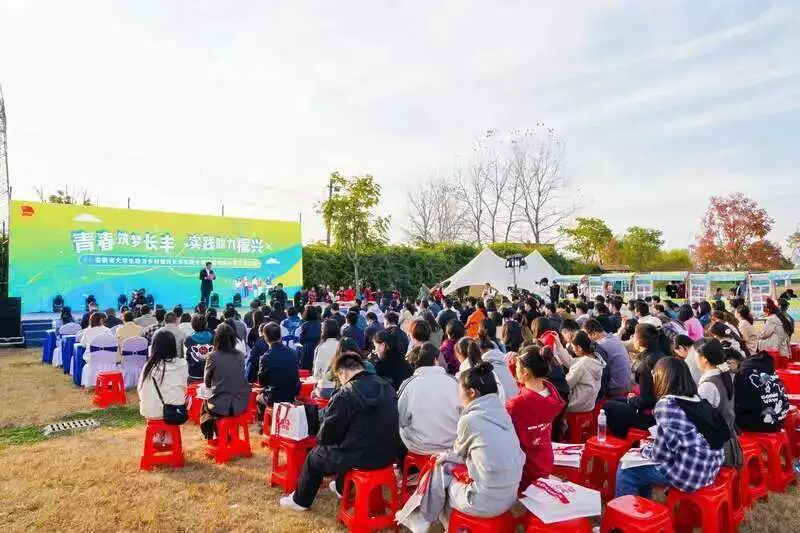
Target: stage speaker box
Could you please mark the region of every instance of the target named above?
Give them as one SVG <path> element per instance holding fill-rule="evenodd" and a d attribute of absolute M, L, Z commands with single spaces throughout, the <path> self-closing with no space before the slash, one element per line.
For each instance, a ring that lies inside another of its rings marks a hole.
<path fill-rule="evenodd" d="M 11 297 L 0 299 L 0 338 L 16 338 L 21 336 L 21 298 L 17 297 Z"/>

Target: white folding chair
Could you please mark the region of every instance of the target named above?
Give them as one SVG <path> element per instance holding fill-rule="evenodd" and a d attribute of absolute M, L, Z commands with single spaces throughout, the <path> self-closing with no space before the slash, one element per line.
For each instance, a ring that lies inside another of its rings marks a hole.
<path fill-rule="evenodd" d="M 98 373 L 104 371 L 120 371 L 117 362 L 117 346 L 115 336 L 108 334 L 103 334 L 92 340 L 89 347 L 86 352 L 89 356 L 89 360 L 84 366 L 81 375 L 81 385 L 84 387 L 94 387 L 95 385 Z"/>
<path fill-rule="evenodd" d="M 111 328 L 110 329 L 112 334 L 115 335 L 116 335 L 117 330 L 121 327 L 121 324 L 115 326 Z"/>
<path fill-rule="evenodd" d="M 60 343 L 61 345 L 60 339 L 65 336 L 76 335 L 81 329 L 79 324 L 74 322 L 73 322 L 62 325 L 58 330 L 58 334 L 55 348 L 53 353 L 52 366 L 57 367 L 63 366 L 61 350 Z"/>
<path fill-rule="evenodd" d="M 126 389 L 136 387 L 141 371 L 147 360 L 149 352 L 147 339 L 143 337 L 138 336 L 125 339 L 122 344 L 122 365 L 121 369 L 123 376 Z"/>
<path fill-rule="evenodd" d="M 76 338 L 76 344 L 81 344 L 83 337 L 86 331 L 86 329 L 82 329 L 75 334 Z"/>

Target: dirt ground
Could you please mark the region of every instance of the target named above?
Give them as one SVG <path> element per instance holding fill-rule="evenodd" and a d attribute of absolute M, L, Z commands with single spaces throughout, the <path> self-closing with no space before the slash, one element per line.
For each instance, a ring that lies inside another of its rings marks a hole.
<path fill-rule="evenodd" d="M 10 445 L 0 448 L 0 526 L 9 531 L 94 531 L 114 529 L 120 531 L 219 531 L 324 532 L 345 530 L 336 522 L 337 500 L 324 486 L 311 511 L 299 514 L 279 509 L 280 488 L 270 488 L 266 480 L 270 462 L 266 450 L 260 447 L 260 437 L 251 433 L 254 456 L 218 466 L 204 457 L 202 438 L 197 427 L 187 423 L 182 430 L 186 466 L 178 470 L 139 471 L 138 464 L 143 438 L 143 426 L 128 428 L 103 428 L 35 443 Z M 0 431 L 27 426 L 41 426 L 69 414 L 92 409 L 90 395 L 75 387 L 59 370 L 41 365 L 39 350 L 0 350 L 0 373 L 4 387 L 0 389 Z M 783 495 L 771 495 L 768 503 L 756 505 L 740 531 L 758 533 L 800 531 L 800 495 L 796 488 Z M 134 390 L 127 396 L 131 406 L 136 406 L 138 401 Z"/>

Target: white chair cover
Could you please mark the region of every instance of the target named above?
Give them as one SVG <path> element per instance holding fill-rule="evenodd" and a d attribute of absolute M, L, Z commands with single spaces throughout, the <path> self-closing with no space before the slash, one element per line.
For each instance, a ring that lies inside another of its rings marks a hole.
<path fill-rule="evenodd" d="M 137 387 L 139 377 L 149 355 L 141 355 L 144 354 L 149 354 L 147 338 L 138 336 L 125 339 L 122 344 L 122 365 L 121 369 L 123 376 L 126 389 Z"/>
<path fill-rule="evenodd" d="M 95 385 L 98 373 L 104 371 L 118 371 L 120 370 L 117 364 L 117 346 L 115 337 L 109 334 L 103 334 L 92 340 L 87 351 L 90 359 L 83 368 L 81 376 L 81 385 L 84 387 L 94 387 Z"/>
<path fill-rule="evenodd" d="M 117 331 L 121 326 L 121 324 L 115 326 L 111 328 L 110 327 L 111 333 L 115 335 Z"/>
<path fill-rule="evenodd" d="M 82 339 L 86 331 L 86 329 L 82 329 L 75 334 L 76 340 L 76 344 L 80 344 L 82 341 Z"/>
<path fill-rule="evenodd" d="M 63 365 L 60 343 L 60 338 L 64 336 L 75 335 L 81 330 L 80 325 L 74 322 L 72 322 L 61 326 L 58 330 L 56 345 L 51 363 L 53 367 L 59 367 Z"/>

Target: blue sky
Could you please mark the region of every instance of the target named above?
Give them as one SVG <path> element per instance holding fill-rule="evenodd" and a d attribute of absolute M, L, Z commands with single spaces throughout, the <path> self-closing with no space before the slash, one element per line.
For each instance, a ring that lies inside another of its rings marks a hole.
<path fill-rule="evenodd" d="M 312 205 L 323 197 L 328 172 L 373 173 L 385 188 L 382 212 L 393 214 L 395 239 L 402 238 L 406 189 L 450 168 L 487 129 L 527 128 L 542 120 L 567 140 L 567 175 L 584 204 L 581 214 L 605 218 L 617 233 L 634 224 L 663 229 L 668 247 L 691 245 L 710 195 L 741 191 L 757 200 L 777 220 L 771 238 L 782 244 L 800 222 L 800 151 L 795 148 L 800 130 L 800 1 L 688 1 L 623 0 L 381 2 L 131 1 L 31 2 L 0 0 L 0 78 L 7 100 L 11 176 L 16 198 L 34 198 L 34 185 L 52 189 L 65 183 L 89 189 L 102 205 L 123 206 L 129 196 L 134 207 L 217 214 L 223 201 L 229 215 L 295 219 L 302 213 L 306 240 L 325 235 Z"/>

